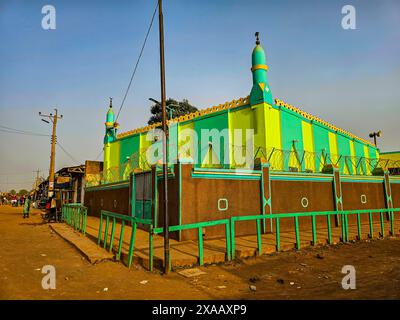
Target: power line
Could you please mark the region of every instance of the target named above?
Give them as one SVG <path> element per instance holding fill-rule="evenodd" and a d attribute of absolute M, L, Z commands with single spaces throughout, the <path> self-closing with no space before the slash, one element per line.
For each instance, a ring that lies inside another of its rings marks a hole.
<path fill-rule="evenodd" d="M 103 148 L 95 159 L 95 161 L 97 161 L 103 152 Z"/>
<path fill-rule="evenodd" d="M 78 164 L 82 164 L 74 158 L 60 143 L 61 142 L 57 142 L 57 144 L 64 153 L 71 159 Z"/>
<path fill-rule="evenodd" d="M 0 132 L 6 133 L 17 134 L 27 135 L 36 136 L 44 136 L 48 137 L 50 135 L 46 134 L 38 133 L 22 130 L 11 128 L 0 125 Z"/>
<path fill-rule="evenodd" d="M 134 77 L 136 73 L 137 68 L 143 53 L 148 37 L 152 27 L 155 15 L 157 11 L 158 5 L 158 1 L 157 4 L 153 13 L 150 24 L 148 29 L 139 55 L 137 60 L 131 77 L 127 88 L 123 99 L 120 107 L 115 121 L 117 121 L 122 108 L 124 104 L 128 93 L 132 83 Z"/>

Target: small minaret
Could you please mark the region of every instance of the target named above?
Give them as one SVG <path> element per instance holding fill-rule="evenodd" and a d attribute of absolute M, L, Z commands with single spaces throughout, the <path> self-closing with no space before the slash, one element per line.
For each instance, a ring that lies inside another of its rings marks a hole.
<path fill-rule="evenodd" d="M 104 152 L 103 168 L 103 172 L 108 172 L 106 171 L 110 168 L 111 162 L 110 163 L 111 156 L 111 143 L 116 140 L 116 132 L 118 125 L 115 121 L 115 116 L 112 107 L 112 98 L 110 98 L 110 103 L 108 111 L 106 117 L 105 127 L 104 146 L 103 150 Z"/>
<path fill-rule="evenodd" d="M 252 53 L 252 68 L 251 68 L 253 79 L 253 86 L 250 95 L 250 102 L 251 106 L 263 103 L 267 103 L 273 106 L 273 100 L 267 77 L 268 66 L 266 64 L 266 58 L 264 50 L 260 44 L 259 35 L 258 31 L 255 33 L 256 39 L 256 45 Z"/>
<path fill-rule="evenodd" d="M 106 117 L 105 127 L 105 131 L 104 144 L 111 142 L 113 142 L 116 138 L 116 132 L 117 124 L 115 121 L 115 116 L 112 107 L 112 99 L 110 96 L 110 103 L 108 111 Z"/>

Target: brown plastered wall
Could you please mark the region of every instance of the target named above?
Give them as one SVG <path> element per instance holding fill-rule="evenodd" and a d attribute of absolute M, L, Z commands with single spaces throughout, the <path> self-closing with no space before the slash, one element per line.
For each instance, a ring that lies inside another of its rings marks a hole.
<path fill-rule="evenodd" d="M 85 194 L 85 205 L 88 209 L 88 215 L 95 216 L 100 216 L 101 210 L 105 210 L 125 215 L 129 215 L 129 188 L 127 184 L 126 187 L 119 188 L 115 189 L 104 189 L 100 190 L 92 189 L 86 189 Z M 103 204 L 100 202 L 103 198 Z"/>
<path fill-rule="evenodd" d="M 400 208 L 400 184 L 396 183 L 391 183 L 392 198 L 393 202 L 393 207 L 396 208 Z M 396 214 L 399 215 L 400 215 L 400 212 Z"/>
<path fill-rule="evenodd" d="M 334 197 L 333 182 L 294 181 L 274 180 L 271 183 L 272 205 L 273 213 L 290 213 L 303 212 L 326 211 L 335 211 L 335 202 Z M 285 218 L 280 220 L 280 227 L 281 231 L 294 231 L 294 218 Z M 311 217 L 299 217 L 299 226 L 300 230 L 311 230 Z M 326 216 L 316 217 L 317 228 L 323 228 L 327 226 Z M 302 200 L 304 197 L 308 199 L 308 205 L 306 208 L 302 206 Z M 331 216 L 331 225 L 334 226 L 334 216 Z"/>
<path fill-rule="evenodd" d="M 372 209 L 379 209 L 386 208 L 386 204 L 385 195 L 384 185 L 383 181 L 380 183 L 354 182 L 346 182 L 342 181 L 343 204 L 344 210 Z M 357 221 L 356 215 L 349 215 L 349 225 L 355 225 Z M 362 213 L 360 216 L 362 223 L 368 223 L 368 215 Z M 379 213 L 373 213 L 373 221 L 379 222 L 380 217 Z M 366 196 L 366 203 L 361 203 L 361 198 L 362 194 Z"/>
<path fill-rule="evenodd" d="M 232 216 L 251 215 L 257 215 L 261 214 L 261 189 L 259 180 L 210 179 L 204 178 L 193 178 L 191 174 L 193 166 L 189 164 L 182 164 L 182 224 L 186 224 L 205 221 L 225 219 Z M 240 222 L 235 230 L 237 235 L 250 234 L 254 234 L 256 230 L 255 222 Z M 203 230 L 206 239 L 225 235 L 225 225 L 208 227 Z M 182 232 L 182 239 L 197 239 L 197 230 L 190 230 Z M 218 199 L 224 198 L 228 200 L 228 209 L 225 211 L 218 211 Z"/>

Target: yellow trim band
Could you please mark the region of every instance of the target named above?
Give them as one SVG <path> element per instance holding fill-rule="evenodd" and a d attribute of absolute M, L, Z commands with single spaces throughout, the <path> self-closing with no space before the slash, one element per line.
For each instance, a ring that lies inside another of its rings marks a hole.
<path fill-rule="evenodd" d="M 262 69 L 266 71 L 268 71 L 269 67 L 268 66 L 263 64 L 258 64 L 260 65 L 256 65 L 251 68 L 251 71 L 256 71 L 254 70 Z"/>

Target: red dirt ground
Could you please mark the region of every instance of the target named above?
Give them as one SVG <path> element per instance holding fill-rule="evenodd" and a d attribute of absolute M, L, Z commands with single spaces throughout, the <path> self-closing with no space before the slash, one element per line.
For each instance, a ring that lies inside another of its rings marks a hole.
<path fill-rule="evenodd" d="M 299 252 L 292 251 L 233 262 L 229 264 L 200 267 L 207 274 L 192 278 L 185 278 L 175 272 L 165 277 L 158 272 L 151 273 L 135 265 L 130 271 L 122 264 L 110 261 L 92 265 L 73 247 L 51 231 L 47 223 L 43 223 L 38 210 L 34 210 L 29 219 L 22 219 L 22 208 L 13 208 L 9 206 L 0 206 L 0 235 L 1 239 L 0 258 L 0 299 L 400 299 L 400 238 L 391 238 L 330 246 L 322 246 L 304 249 Z M 44 290 L 41 286 L 42 277 L 41 268 L 48 264 L 55 266 L 57 274 L 56 290 Z M 341 270 L 344 265 L 355 265 L 357 290 L 344 290 L 341 286 L 342 275 Z M 250 290 L 250 285 L 256 286 L 256 291 Z M 141 284 L 141 280 L 148 280 L 146 284 Z"/>

